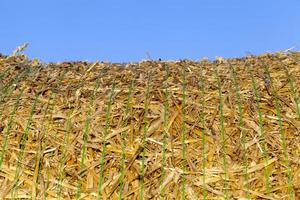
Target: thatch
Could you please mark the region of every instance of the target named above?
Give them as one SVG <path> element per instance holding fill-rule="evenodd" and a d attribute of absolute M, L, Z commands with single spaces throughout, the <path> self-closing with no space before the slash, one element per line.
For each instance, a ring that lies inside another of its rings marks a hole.
<path fill-rule="evenodd" d="M 236 59 L 225 59 L 219 58 L 214 61 L 202 60 L 198 62 L 186 60 L 178 61 L 143 61 L 135 63 L 79 62 L 41 63 L 37 60 L 30 60 L 23 56 L 0 56 L 0 114 L 0 139 L 1 143 L 0 172 L 0 198 L 37 199 L 97 199 L 119 199 L 121 190 L 123 199 L 177 199 L 181 198 L 192 199 L 300 199 L 300 113 L 299 108 L 300 62 L 300 52 L 281 53 L 267 54 Z M 125 155 L 125 165 L 122 165 L 122 155 Z"/>

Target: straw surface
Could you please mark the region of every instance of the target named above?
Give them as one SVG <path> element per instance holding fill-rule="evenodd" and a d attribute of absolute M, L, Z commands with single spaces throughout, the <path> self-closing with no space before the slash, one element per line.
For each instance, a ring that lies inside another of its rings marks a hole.
<path fill-rule="evenodd" d="M 0 166 L 0 198 L 33 199 L 201 199 L 300 199 L 300 106 L 299 102 L 300 68 L 300 52 L 280 52 L 275 54 L 267 54 L 230 59 L 218 58 L 214 61 L 202 60 L 198 62 L 188 60 L 176 61 L 143 61 L 134 63 L 78 62 L 68 62 L 43 64 L 36 60 L 28 60 L 25 55 L 0 56 L 0 139 L 1 143 Z"/>

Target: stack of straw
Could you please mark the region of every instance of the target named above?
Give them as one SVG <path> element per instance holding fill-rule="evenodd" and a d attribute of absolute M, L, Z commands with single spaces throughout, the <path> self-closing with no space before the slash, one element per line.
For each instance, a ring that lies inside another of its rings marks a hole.
<path fill-rule="evenodd" d="M 196 62 L 187 60 L 177 61 L 145 61 L 124 64 L 100 62 L 91 63 L 83 62 L 41 63 L 37 60 L 30 60 L 24 55 L 0 56 L 0 139 L 1 143 L 0 166 L 0 199 L 8 198 L 25 199 L 206 199 L 300 199 L 300 111 L 299 96 L 300 74 L 300 52 L 279 53 L 233 59 L 218 58 L 214 61 L 203 60 Z"/>

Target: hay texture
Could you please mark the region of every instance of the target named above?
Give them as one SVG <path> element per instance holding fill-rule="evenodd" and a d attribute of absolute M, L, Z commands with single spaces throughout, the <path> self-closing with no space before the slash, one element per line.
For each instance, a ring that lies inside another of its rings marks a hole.
<path fill-rule="evenodd" d="M 176 61 L 144 61 L 132 63 L 84 62 L 40 63 L 37 59 L 29 60 L 25 55 L 0 56 L 0 139 L 1 143 L 0 166 L 0 199 L 175 199 L 275 199 L 300 199 L 300 113 L 299 106 L 300 64 L 300 52 L 280 52 L 279 53 L 233 59 L 218 58 L 214 61 L 202 60 L 197 62 L 188 60 Z"/>

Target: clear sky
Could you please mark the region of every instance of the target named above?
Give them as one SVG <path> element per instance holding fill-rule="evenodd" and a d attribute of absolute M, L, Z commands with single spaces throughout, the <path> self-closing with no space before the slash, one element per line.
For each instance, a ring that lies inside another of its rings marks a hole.
<path fill-rule="evenodd" d="M 287 49 L 294 46 L 297 51 L 300 47 L 300 0 L 294 0 L 149 0 L 33 0 L 0 0 L 0 53 L 10 54 L 15 47 L 25 42 L 29 42 L 29 46 L 25 52 L 30 58 L 38 58 L 44 61 L 84 60 L 92 61 L 101 60 L 116 62 L 125 62 L 146 59 L 150 56 L 153 59 L 161 58 L 166 60 L 187 58 L 197 60 L 205 56 L 212 59 L 216 56 L 231 57 L 237 57 L 244 56 L 248 51 L 256 54 Z"/>

